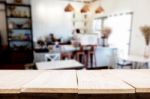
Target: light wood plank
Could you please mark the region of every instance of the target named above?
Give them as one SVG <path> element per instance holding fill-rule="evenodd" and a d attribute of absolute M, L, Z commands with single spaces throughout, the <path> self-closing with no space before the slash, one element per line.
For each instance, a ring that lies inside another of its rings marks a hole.
<path fill-rule="evenodd" d="M 77 84 L 76 71 L 65 71 L 62 70 L 58 71 L 47 71 L 38 77 L 34 80 L 29 83 L 23 87 L 22 92 L 27 93 L 77 93 Z"/>
<path fill-rule="evenodd" d="M 76 77 L 76 71 L 0 71 L 0 94 L 4 94 L 7 93 L 7 94 L 24 92 L 29 93 L 77 93 L 79 90 L 79 94 L 94 94 L 96 93 L 101 94 L 118 93 L 116 94 L 123 93 L 133 93 L 135 92 L 134 88 L 136 88 L 136 92 L 139 93 L 150 93 L 150 70 L 112 70 L 92 71 L 86 71 L 82 70 L 78 72 Z M 77 84 L 77 75 L 78 77 L 78 87 Z"/>
<path fill-rule="evenodd" d="M 0 71 L 0 94 L 13 94 L 20 93 L 21 91 L 21 87 L 25 84 L 32 80 L 43 72 L 44 71 L 20 71 L 14 70 L 16 71 Z"/>
<path fill-rule="evenodd" d="M 148 70 L 121 70 L 109 71 L 110 74 L 115 76 L 127 83 L 135 88 L 137 93 L 150 93 L 150 70 L 146 69 Z M 107 72 L 108 74 L 108 71 Z"/>
<path fill-rule="evenodd" d="M 78 80 L 78 86 L 79 94 L 120 94 L 131 93 L 135 93 L 135 89 L 124 82 L 118 79 L 112 75 L 109 75 L 103 72 L 99 71 L 79 71 L 77 72 Z"/>

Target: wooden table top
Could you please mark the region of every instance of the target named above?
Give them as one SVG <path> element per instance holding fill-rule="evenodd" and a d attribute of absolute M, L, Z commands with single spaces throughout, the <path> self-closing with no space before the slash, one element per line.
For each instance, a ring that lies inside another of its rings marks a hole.
<path fill-rule="evenodd" d="M 45 71 L 45 73 L 44 73 L 29 83 L 23 86 L 22 92 L 29 93 L 77 93 L 77 86 L 76 71 Z"/>
<path fill-rule="evenodd" d="M 17 71 L 0 71 L 0 94 L 10 93 L 12 94 L 16 93 L 20 93 L 21 91 L 22 86 L 27 83 L 29 82 L 42 73 L 44 71 L 19 71 L 15 70 Z"/>
<path fill-rule="evenodd" d="M 32 71 L 16 71 L 18 70 L 13 71 L 9 71 L 3 70 L 5 71 L 0 71 L 0 94 L 8 94 L 29 93 L 69 93 L 90 94 L 116 94 L 137 93 L 150 93 L 150 70 L 103 70 L 91 71 L 81 70 L 77 71 L 69 70 L 58 70 Z"/>
<path fill-rule="evenodd" d="M 78 82 L 78 90 L 80 94 L 110 94 L 108 93 L 113 94 L 120 93 L 118 94 L 125 93 L 135 93 L 135 89 L 129 85 L 119 79 L 118 79 L 112 75 L 108 75 L 100 71 L 79 71 L 77 72 Z"/>
<path fill-rule="evenodd" d="M 58 61 L 46 62 L 42 62 L 36 63 L 36 66 L 38 70 L 52 70 L 67 69 L 82 68 L 84 67 L 83 64 L 80 63 L 75 60 L 60 60 Z"/>
<path fill-rule="evenodd" d="M 113 75 L 117 77 L 123 81 L 124 81 L 132 86 L 136 89 L 136 93 L 150 93 L 150 70 L 146 69 L 148 70 L 124 70 L 110 71 L 109 72 L 111 72 L 110 75 Z M 106 73 L 108 73 L 108 72 L 107 70 Z"/>

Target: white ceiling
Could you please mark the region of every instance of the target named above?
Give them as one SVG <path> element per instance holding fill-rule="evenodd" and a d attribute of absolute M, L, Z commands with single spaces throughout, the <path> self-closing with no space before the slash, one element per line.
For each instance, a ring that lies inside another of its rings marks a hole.
<path fill-rule="evenodd" d="M 98 0 L 65 0 L 68 1 L 74 2 L 78 2 L 91 3 L 96 1 L 100 1 Z"/>
<path fill-rule="evenodd" d="M 74 2 L 78 2 L 91 3 L 97 1 L 101 1 L 99 0 L 63 0 L 66 1 Z M 5 0 L 0 0 L 1 1 L 7 1 Z"/>

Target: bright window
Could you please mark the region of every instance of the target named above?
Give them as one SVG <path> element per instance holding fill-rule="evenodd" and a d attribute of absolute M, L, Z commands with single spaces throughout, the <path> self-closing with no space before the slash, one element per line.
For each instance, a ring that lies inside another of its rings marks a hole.
<path fill-rule="evenodd" d="M 100 22 L 101 26 L 101 27 L 98 24 L 97 26 L 98 26 L 100 30 L 102 26 L 107 26 L 111 28 L 112 28 L 112 33 L 108 41 L 109 43 L 109 45 L 114 46 L 118 48 L 119 55 L 127 55 L 129 53 L 130 43 L 131 28 L 132 18 L 132 13 L 124 13 L 126 14 L 121 14 L 109 16 L 105 18 L 102 18 L 98 19 L 102 21 L 97 21 L 98 22 L 97 24 Z M 94 27 L 96 27 L 95 25 Z"/>

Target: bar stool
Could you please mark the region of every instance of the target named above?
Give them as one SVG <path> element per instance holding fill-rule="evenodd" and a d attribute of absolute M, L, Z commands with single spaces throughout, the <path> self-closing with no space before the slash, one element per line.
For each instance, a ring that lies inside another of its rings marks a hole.
<path fill-rule="evenodd" d="M 82 46 L 80 46 L 80 50 L 76 51 L 75 52 L 75 58 L 78 62 L 82 62 L 80 63 L 84 64 L 84 65 L 87 69 L 87 62 L 86 53 L 85 55 L 84 47 Z"/>
<path fill-rule="evenodd" d="M 72 59 L 72 53 L 71 52 L 69 53 L 70 52 L 64 53 L 62 51 L 61 55 L 61 59 L 64 60 L 68 59 Z"/>
<path fill-rule="evenodd" d="M 70 51 L 66 51 L 67 49 L 63 46 L 61 46 L 61 59 L 64 60 L 72 59 L 72 52 Z"/>
<path fill-rule="evenodd" d="M 96 46 L 92 45 L 93 46 L 89 46 L 91 47 L 90 50 L 87 51 L 87 63 L 88 61 L 87 65 L 91 67 L 89 68 L 93 68 L 94 65 L 97 66 L 97 64 L 95 52 Z M 90 64 L 89 65 L 89 63 L 90 63 Z"/>

